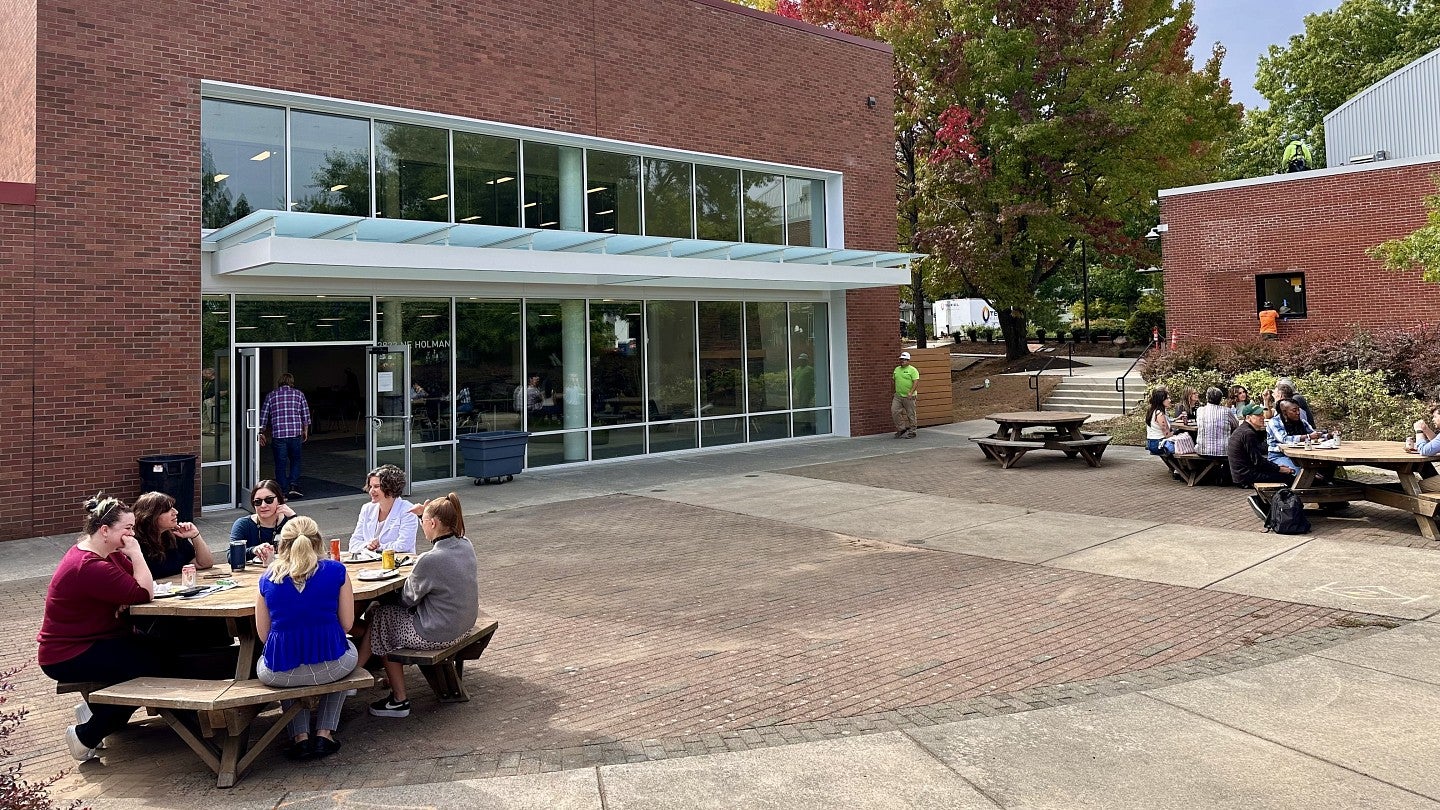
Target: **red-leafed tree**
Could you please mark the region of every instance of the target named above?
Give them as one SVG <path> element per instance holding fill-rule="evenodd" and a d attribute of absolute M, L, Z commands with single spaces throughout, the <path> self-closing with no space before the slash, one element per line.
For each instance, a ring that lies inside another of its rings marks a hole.
<path fill-rule="evenodd" d="M 1212 179 L 1221 156 L 1221 141 L 1239 125 L 1239 107 L 1231 103 L 1228 83 L 1219 76 L 1221 48 L 1198 71 L 1187 53 L 1195 34 L 1191 0 L 778 0 L 778 13 L 856 34 L 883 38 L 894 46 L 896 63 L 897 184 L 902 244 L 932 254 L 922 265 L 931 289 L 966 290 L 989 300 L 1000 315 L 1009 357 L 1026 354 L 1027 312 L 1037 305 L 1037 291 L 1074 263 L 1083 242 L 1094 255 L 1149 257 L 1142 235 L 1153 221 L 1156 190 Z M 918 273 L 911 292 L 919 313 L 924 294 Z"/>

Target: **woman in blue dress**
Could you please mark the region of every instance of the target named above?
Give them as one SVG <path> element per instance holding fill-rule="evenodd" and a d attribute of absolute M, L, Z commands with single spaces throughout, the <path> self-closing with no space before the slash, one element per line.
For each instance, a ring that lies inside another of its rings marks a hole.
<path fill-rule="evenodd" d="M 257 678 L 269 686 L 290 687 L 332 683 L 348 676 L 356 667 L 358 652 L 346 635 L 354 620 L 353 592 L 344 565 L 322 557 L 323 540 L 315 521 L 301 515 L 286 522 L 278 537 L 275 557 L 260 582 L 255 617 L 257 635 L 264 640 L 263 654 L 257 665 Z M 301 710 L 287 727 L 293 743 L 285 754 L 293 759 L 323 757 L 338 751 L 341 745 L 334 737 L 345 698 L 343 691 L 321 696 L 318 711 Z M 281 701 L 287 710 L 294 701 Z"/>

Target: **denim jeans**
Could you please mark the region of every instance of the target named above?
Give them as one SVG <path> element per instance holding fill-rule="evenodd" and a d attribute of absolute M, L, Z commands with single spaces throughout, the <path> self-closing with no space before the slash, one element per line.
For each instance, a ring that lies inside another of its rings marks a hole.
<path fill-rule="evenodd" d="M 300 436 L 284 438 L 272 438 L 271 442 L 275 465 L 275 478 L 281 489 L 285 494 L 294 489 L 300 476 L 301 464 L 302 440 Z"/>

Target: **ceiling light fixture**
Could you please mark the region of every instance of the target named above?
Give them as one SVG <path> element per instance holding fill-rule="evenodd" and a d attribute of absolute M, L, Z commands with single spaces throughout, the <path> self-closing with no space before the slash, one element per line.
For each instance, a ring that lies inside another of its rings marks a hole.
<path fill-rule="evenodd" d="M 607 190 L 607 187 L 603 186 L 598 186 L 588 189 L 587 188 L 587 193 L 595 193 Z"/>
<path fill-rule="evenodd" d="M 269 150 L 265 150 L 255 155 L 250 158 L 251 161 L 263 161 L 269 159 L 273 153 Z"/>
<path fill-rule="evenodd" d="M 472 215 L 460 219 L 461 222 L 468 222 L 476 220 L 481 219 L 481 215 Z"/>
<path fill-rule="evenodd" d="M 217 173 L 212 178 L 214 182 L 220 182 L 228 178 L 230 175 L 226 173 Z"/>
<path fill-rule="evenodd" d="M 444 193 L 426 198 L 430 201 L 439 201 L 448 198 L 448 193 Z"/>
<path fill-rule="evenodd" d="M 505 176 L 492 181 L 496 184 L 501 184 L 513 181 L 515 178 L 512 176 Z"/>
<path fill-rule="evenodd" d="M 529 202 L 531 203 L 526 203 L 523 207 L 528 209 L 529 208 L 535 207 L 538 203 L 534 202 Z"/>
<path fill-rule="evenodd" d="M 330 187 L 330 192 L 337 192 L 349 187 L 348 184 L 338 184 Z"/>
<path fill-rule="evenodd" d="M 543 227 L 548 227 L 557 225 L 559 223 L 556 221 L 541 223 L 538 227 L 545 228 Z"/>
<path fill-rule="evenodd" d="M 595 216 L 601 216 L 615 213 L 614 212 L 614 209 L 608 209 L 608 210 L 596 212 Z"/>

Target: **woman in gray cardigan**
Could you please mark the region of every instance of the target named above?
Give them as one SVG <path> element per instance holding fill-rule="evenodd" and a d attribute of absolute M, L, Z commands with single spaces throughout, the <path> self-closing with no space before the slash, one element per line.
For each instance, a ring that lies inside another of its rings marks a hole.
<path fill-rule="evenodd" d="M 449 646 L 471 629 L 478 616 L 478 579 L 476 555 L 472 543 L 465 537 L 462 509 L 457 495 L 452 492 L 444 498 L 427 501 L 413 510 L 421 515 L 421 527 L 433 548 L 417 559 L 413 571 L 400 592 L 400 604 L 381 604 L 371 611 L 369 627 L 360 646 L 360 660 L 363 665 L 371 653 L 382 656 L 399 649 L 436 650 Z M 387 659 L 383 662 L 392 693 L 370 706 L 370 714 L 382 717 L 406 717 L 410 710 L 401 663 Z"/>

